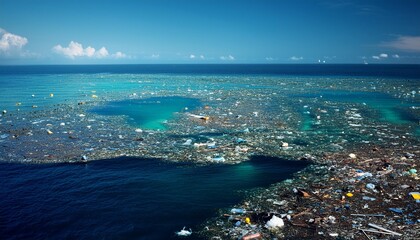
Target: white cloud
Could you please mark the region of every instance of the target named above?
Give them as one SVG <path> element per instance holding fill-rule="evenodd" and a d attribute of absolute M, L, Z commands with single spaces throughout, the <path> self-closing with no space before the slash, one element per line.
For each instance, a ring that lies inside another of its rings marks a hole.
<path fill-rule="evenodd" d="M 303 57 L 291 56 L 293 57 L 288 58 L 293 61 L 298 61 L 303 60 Z"/>
<path fill-rule="evenodd" d="M 106 48 L 104 47 L 103 47 L 99 49 L 96 54 L 97 58 L 104 58 L 108 56 L 109 54 Z"/>
<path fill-rule="evenodd" d="M 10 33 L 5 30 L 1 28 L 0 29 L 0 37 L 1 35 L 0 42 L 0 54 L 4 54 L 9 55 L 15 53 L 19 53 L 24 46 L 28 43 L 28 39 L 24 37 Z"/>
<path fill-rule="evenodd" d="M 383 43 L 382 46 L 390 47 L 393 48 L 410 52 L 420 52 L 420 36 L 399 36 L 398 38 L 392 41 Z"/>
<path fill-rule="evenodd" d="M 127 56 L 123 53 L 121 52 L 117 52 L 114 54 L 110 55 L 108 51 L 105 47 L 102 47 L 98 50 L 90 46 L 84 48 L 83 45 L 77 42 L 73 41 L 71 41 L 67 47 L 62 47 L 61 45 L 57 45 L 53 47 L 53 51 L 58 54 L 60 54 L 71 59 L 75 59 L 77 57 L 81 57 L 94 58 L 101 59 L 106 58 L 110 56 L 117 59 L 124 58 Z"/>
<path fill-rule="evenodd" d="M 220 59 L 224 61 L 234 61 L 235 59 L 235 57 L 231 55 L 227 55 L 229 56 L 221 56 Z"/>
<path fill-rule="evenodd" d="M 90 57 L 94 56 L 95 52 L 95 49 L 89 46 L 89 48 L 88 46 L 85 50 L 86 52 L 86 56 Z"/>
<path fill-rule="evenodd" d="M 196 59 L 205 60 L 205 56 L 204 55 L 200 55 L 190 54 L 189 58 L 192 59 Z"/>
<path fill-rule="evenodd" d="M 84 50 L 82 45 L 76 42 L 71 41 L 68 47 L 62 47 L 61 45 L 57 45 L 53 47 L 53 51 L 54 51 L 59 54 L 65 55 L 65 56 L 70 58 L 73 59 L 76 57 L 79 57 L 84 55 Z"/>
<path fill-rule="evenodd" d="M 160 55 L 158 54 L 152 54 L 151 57 L 152 58 L 156 59 L 160 57 Z"/>
<path fill-rule="evenodd" d="M 392 55 L 393 58 L 397 58 L 397 59 L 401 57 L 397 54 Z"/>
<path fill-rule="evenodd" d="M 268 61 L 272 61 L 277 60 L 275 58 L 271 57 L 266 57 L 265 60 Z"/>
<path fill-rule="evenodd" d="M 389 55 L 385 53 L 380 53 L 382 54 L 372 56 L 373 59 L 379 60 L 383 59 L 388 58 Z"/>
<path fill-rule="evenodd" d="M 116 53 L 112 55 L 112 57 L 117 59 L 126 58 L 127 56 L 127 55 L 119 51 L 117 52 Z"/>

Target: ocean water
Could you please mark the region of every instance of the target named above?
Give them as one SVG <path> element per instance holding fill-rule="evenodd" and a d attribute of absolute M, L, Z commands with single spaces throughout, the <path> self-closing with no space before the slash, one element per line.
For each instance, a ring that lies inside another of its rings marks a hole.
<path fill-rule="evenodd" d="M 235 165 L 226 165 L 215 164 L 208 166 L 195 166 L 191 164 L 173 163 L 165 162 L 155 159 L 125 158 L 100 160 L 84 164 L 57 164 L 31 165 L 7 163 L 0 163 L 0 239 L 176 239 L 174 233 L 185 226 L 194 230 L 208 218 L 214 216 L 219 208 L 226 208 L 240 201 L 245 196 L 244 191 L 259 187 L 266 187 L 271 184 L 291 177 L 291 174 L 305 167 L 308 163 L 303 161 L 289 161 L 276 158 L 254 157 L 251 161 Z"/>
<path fill-rule="evenodd" d="M 299 97 L 311 99 L 322 99 L 323 101 L 327 101 L 349 103 L 353 103 L 365 105 L 379 112 L 379 120 L 392 123 L 393 124 L 405 124 L 410 122 L 415 123 L 419 120 L 412 115 L 409 114 L 403 109 L 412 106 L 412 103 L 393 97 L 388 94 L 373 92 L 343 91 L 322 91 L 322 90 L 317 93 L 304 94 L 292 96 L 295 97 Z M 309 130 L 312 128 L 310 123 L 314 121 L 306 114 L 304 114 L 304 119 L 303 130 Z"/>
<path fill-rule="evenodd" d="M 135 127 L 154 130 L 166 130 L 164 123 L 173 118 L 173 112 L 184 112 L 193 110 L 201 104 L 197 99 L 168 96 L 169 97 L 156 97 L 139 100 L 133 100 L 115 101 L 109 102 L 105 105 L 92 109 L 93 113 L 104 115 L 124 115 L 128 117 L 128 122 Z"/>
<path fill-rule="evenodd" d="M 419 140 L 420 134 L 420 67 L 416 65 L 99 65 L 73 66 L 0 66 L 0 111 L 5 111 L 0 116 L 0 239 L 169 239 L 174 237 L 174 232 L 185 226 L 194 229 L 222 208 L 229 208 L 241 201 L 250 189 L 267 186 L 285 179 L 306 166 L 306 162 L 282 160 L 282 153 L 291 156 L 296 149 L 296 159 L 303 153 L 314 153 L 359 142 L 397 142 L 399 138 Z M 261 157 L 235 150 L 257 145 L 264 154 L 281 158 Z M 214 164 L 213 160 L 225 155 L 227 161 L 234 154 L 234 161 L 252 158 L 240 164 Z M 209 114 L 210 122 L 193 119 L 186 113 Z M 59 163 L 70 160 L 78 162 L 82 156 L 91 159 L 102 159 L 84 164 Z M 211 164 L 197 166 L 190 162 L 182 163 L 186 158 Z M 201 144 L 214 143 L 206 149 L 198 149 L 188 142 Z M 292 147 L 285 152 L 279 147 L 284 140 Z M 116 157 L 122 155 L 134 155 L 138 158 Z M 138 128 L 144 129 L 141 133 L 134 131 Z"/>

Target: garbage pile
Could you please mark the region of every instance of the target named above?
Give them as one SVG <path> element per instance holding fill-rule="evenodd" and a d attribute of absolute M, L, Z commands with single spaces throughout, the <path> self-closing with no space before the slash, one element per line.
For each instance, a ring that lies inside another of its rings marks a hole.
<path fill-rule="evenodd" d="M 326 153 L 321 159 L 317 159 L 315 164 L 296 174 L 295 178 L 274 185 L 269 188 L 257 191 L 241 204 L 230 210 L 221 210 L 220 215 L 205 224 L 205 229 L 199 233 L 207 239 L 357 239 L 419 239 L 420 235 L 420 178 L 418 174 L 420 149 L 417 145 L 412 145 L 407 142 L 403 147 L 387 146 L 380 147 L 373 145 L 356 147 L 349 153 Z"/>

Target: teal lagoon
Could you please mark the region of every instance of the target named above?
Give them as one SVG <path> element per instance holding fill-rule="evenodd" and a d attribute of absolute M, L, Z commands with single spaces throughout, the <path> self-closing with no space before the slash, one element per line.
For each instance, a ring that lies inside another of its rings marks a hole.
<path fill-rule="evenodd" d="M 180 97 L 172 96 L 170 97 L 157 97 L 142 99 L 137 99 L 107 102 L 104 106 L 95 107 L 92 112 L 97 114 L 110 116 L 119 115 L 127 116 L 129 124 L 136 127 L 152 130 L 166 130 L 165 122 L 173 118 L 175 112 L 182 112 L 194 109 L 201 105 L 199 99 Z"/>

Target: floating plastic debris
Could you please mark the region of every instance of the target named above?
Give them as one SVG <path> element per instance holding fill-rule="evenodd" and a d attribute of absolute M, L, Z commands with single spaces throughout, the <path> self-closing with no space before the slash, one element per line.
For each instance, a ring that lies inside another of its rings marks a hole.
<path fill-rule="evenodd" d="M 280 218 L 274 215 L 273 215 L 271 219 L 266 223 L 265 227 L 269 229 L 278 228 L 280 228 L 284 226 L 284 222 L 283 219 Z"/>
<path fill-rule="evenodd" d="M 183 229 L 177 232 L 176 233 L 177 236 L 187 237 L 191 235 L 192 234 L 192 230 L 190 228 L 189 231 L 184 229 L 187 227 L 184 227 Z"/>
<path fill-rule="evenodd" d="M 246 212 L 246 210 L 245 209 L 237 208 L 232 208 L 230 212 L 233 214 L 245 214 Z"/>
<path fill-rule="evenodd" d="M 217 157 L 213 157 L 213 161 L 218 162 L 224 162 L 227 160 L 222 156 L 215 156 Z"/>
<path fill-rule="evenodd" d="M 366 187 L 369 189 L 374 190 L 375 189 L 375 185 L 371 183 L 367 183 L 369 184 L 366 184 Z"/>

